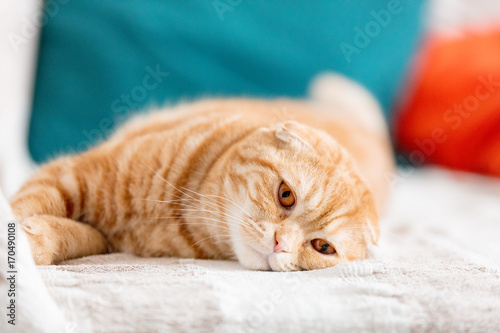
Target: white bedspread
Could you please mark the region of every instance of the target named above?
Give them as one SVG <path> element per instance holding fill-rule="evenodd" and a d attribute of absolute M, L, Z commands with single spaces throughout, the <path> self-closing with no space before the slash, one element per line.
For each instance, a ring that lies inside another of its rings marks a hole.
<path fill-rule="evenodd" d="M 62 265 L 41 267 L 40 271 L 49 291 L 67 319 L 66 332 L 315 332 L 500 332 L 500 181 L 439 170 L 420 170 L 400 179 L 387 215 L 382 222 L 382 237 L 378 253 L 375 258 L 323 270 L 287 273 L 248 271 L 235 262 L 159 258 L 147 259 L 121 254 L 94 256 L 66 262 Z"/>

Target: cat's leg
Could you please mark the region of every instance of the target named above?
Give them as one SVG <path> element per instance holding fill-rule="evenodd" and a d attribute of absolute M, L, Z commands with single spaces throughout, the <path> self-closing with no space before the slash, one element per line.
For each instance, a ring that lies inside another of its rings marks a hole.
<path fill-rule="evenodd" d="M 81 200 L 82 200 L 77 178 L 73 170 L 63 164 L 53 163 L 44 167 L 30 180 L 25 184 L 12 200 L 11 205 L 14 213 L 20 220 L 20 224 L 26 232 L 36 265 L 45 265 L 57 263 L 63 260 L 107 252 L 107 245 L 105 237 L 96 229 L 88 224 L 77 221 L 81 213 L 82 207 Z"/>

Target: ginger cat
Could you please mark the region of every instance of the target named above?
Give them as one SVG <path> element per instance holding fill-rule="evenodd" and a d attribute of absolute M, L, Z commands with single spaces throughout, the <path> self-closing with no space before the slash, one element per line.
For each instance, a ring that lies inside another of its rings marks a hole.
<path fill-rule="evenodd" d="M 224 99 L 203 100 L 133 119 L 104 143 L 80 155 L 62 157 L 43 166 L 12 199 L 11 204 L 28 236 L 34 259 L 38 265 L 54 264 L 67 259 L 110 252 L 128 252 L 143 256 L 167 256 L 237 260 L 244 266 L 251 269 L 284 271 L 326 268 L 348 261 L 367 257 L 368 247 L 379 239 L 378 211 L 382 207 L 389 185 L 384 175 L 394 168 L 388 136 L 376 103 L 370 95 L 358 85 L 338 76 L 324 76 L 317 81 L 311 101 L 278 100 Z"/>

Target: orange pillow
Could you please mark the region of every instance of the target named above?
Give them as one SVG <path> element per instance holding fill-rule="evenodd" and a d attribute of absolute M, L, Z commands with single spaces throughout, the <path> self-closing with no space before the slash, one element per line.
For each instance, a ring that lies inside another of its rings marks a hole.
<path fill-rule="evenodd" d="M 400 151 L 406 154 L 409 161 L 415 164 L 421 164 L 425 162 L 442 165 L 450 168 L 500 176 L 500 30 L 486 33 L 468 33 L 459 38 L 447 38 L 441 37 L 430 39 L 425 43 L 410 81 L 411 90 L 400 101 L 395 120 L 395 134 L 396 144 Z"/>

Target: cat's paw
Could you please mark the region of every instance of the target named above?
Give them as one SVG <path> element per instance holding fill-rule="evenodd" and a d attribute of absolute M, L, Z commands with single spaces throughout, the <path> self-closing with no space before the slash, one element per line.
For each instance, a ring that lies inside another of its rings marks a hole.
<path fill-rule="evenodd" d="M 24 230 L 29 242 L 33 258 L 37 265 L 49 265 L 53 263 L 54 253 L 52 244 L 46 235 L 48 233 L 43 231 L 47 227 L 44 221 L 36 218 L 36 216 L 31 219 L 26 219 L 18 220 L 13 213 L 10 205 L 0 189 L 0 222 L 15 221 L 13 220 L 19 221 L 19 225 L 22 230 Z"/>
<path fill-rule="evenodd" d="M 25 232 L 27 236 L 30 246 L 32 254 L 34 260 L 36 265 L 49 265 L 54 263 L 54 247 L 51 241 L 47 236 L 47 232 L 44 232 L 45 227 L 43 221 L 41 224 L 38 218 L 35 222 L 33 218 L 21 221 L 20 225 Z"/>
<path fill-rule="evenodd" d="M 43 223 L 38 223 L 38 218 L 36 222 L 30 219 L 20 220 L 13 214 L 11 207 L 0 189 L 0 222 L 19 221 L 19 225 L 22 230 L 24 230 L 29 242 L 34 260 L 37 265 L 48 265 L 52 263 L 53 259 L 53 251 L 50 251 L 50 241 L 46 236 L 43 231 L 44 228 Z"/>

